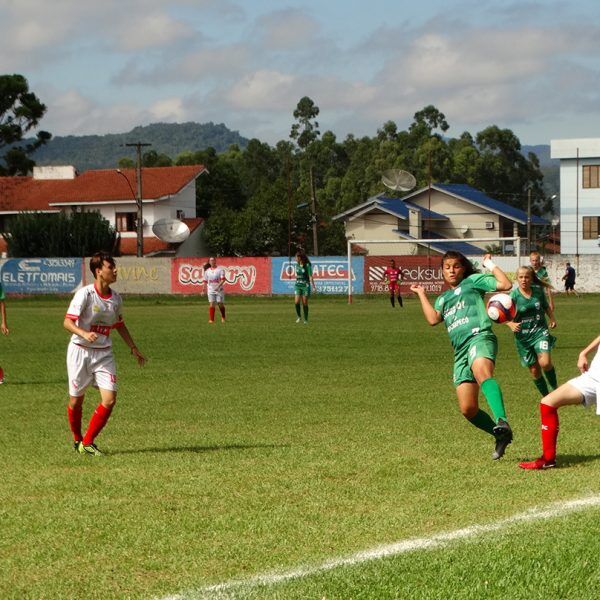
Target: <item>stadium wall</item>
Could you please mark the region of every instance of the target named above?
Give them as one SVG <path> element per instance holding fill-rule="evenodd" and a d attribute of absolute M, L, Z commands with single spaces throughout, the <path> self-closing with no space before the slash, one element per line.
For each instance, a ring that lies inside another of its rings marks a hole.
<path fill-rule="evenodd" d="M 201 295 L 205 293 L 201 284 L 206 258 L 151 258 L 119 257 L 117 261 L 119 276 L 114 288 L 121 293 L 154 295 L 165 294 Z M 0 278 L 5 292 L 10 295 L 53 294 L 69 294 L 92 281 L 88 258 L 29 258 L 0 260 Z M 352 294 L 386 293 L 388 288 L 383 281 L 383 272 L 392 257 L 402 269 L 404 279 L 401 285 L 402 294 L 410 294 L 410 284 L 421 282 L 431 294 L 439 293 L 443 286 L 439 257 L 387 255 L 383 256 L 353 256 L 351 274 Z M 218 264 L 224 268 L 226 276 L 225 292 L 229 295 L 293 295 L 294 277 L 294 261 L 284 257 L 219 257 Z M 564 288 L 562 279 L 566 262 L 570 262 L 577 272 L 576 291 L 586 293 L 600 293 L 600 256 L 548 255 L 544 262 L 554 286 L 558 292 Z M 310 257 L 318 293 L 348 295 L 348 268 L 346 256 Z M 512 279 L 519 264 L 517 257 L 494 257 L 495 261 Z M 522 256 L 520 264 L 527 264 L 527 258 Z M 470 257 L 476 264 L 482 257 Z"/>

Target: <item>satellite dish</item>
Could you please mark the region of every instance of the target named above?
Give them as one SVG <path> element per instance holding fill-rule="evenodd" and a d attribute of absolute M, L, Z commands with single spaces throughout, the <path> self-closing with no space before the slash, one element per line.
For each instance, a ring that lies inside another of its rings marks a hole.
<path fill-rule="evenodd" d="M 165 218 L 157 220 L 153 225 L 152 228 L 153 233 L 161 240 L 170 243 L 179 243 L 184 241 L 190 236 L 190 231 L 187 225 L 183 222 L 177 219 L 172 219 Z"/>
<path fill-rule="evenodd" d="M 416 179 L 412 174 L 406 171 L 398 169 L 388 169 L 382 175 L 382 183 L 390 189 L 397 191 L 408 191 L 414 188 L 416 184 Z"/>

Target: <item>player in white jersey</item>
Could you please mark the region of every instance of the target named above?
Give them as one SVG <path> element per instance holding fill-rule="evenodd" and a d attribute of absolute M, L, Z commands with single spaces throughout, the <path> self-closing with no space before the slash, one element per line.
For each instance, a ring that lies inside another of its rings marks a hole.
<path fill-rule="evenodd" d="M 543 456 L 533 461 L 519 463 L 520 468 L 534 470 L 551 468 L 556 466 L 556 447 L 559 428 L 559 422 L 557 409 L 563 406 L 582 404 L 587 407 L 596 404 L 596 413 L 600 415 L 600 407 L 598 403 L 598 394 L 600 394 L 600 353 L 598 349 L 600 345 L 600 334 L 585 348 L 579 354 L 577 366 L 581 372 L 581 375 L 570 380 L 543 398 L 540 405 L 541 415 Z M 587 355 L 594 350 L 597 351 L 593 360 L 589 365 Z"/>
<path fill-rule="evenodd" d="M 70 304 L 63 324 L 66 330 L 72 334 L 67 351 L 67 366 L 69 385 L 68 415 L 70 427 L 74 437 L 74 449 L 80 453 L 98 456 L 103 453 L 94 444 L 95 439 L 107 422 L 116 401 L 117 389 L 116 366 L 112 351 L 111 330 L 116 329 L 129 348 L 141 367 L 146 360 L 136 347 L 121 315 L 122 303 L 120 295 L 109 287 L 117 278 L 117 271 L 114 259 L 109 254 L 100 252 L 95 254 L 90 260 L 90 269 L 94 276 L 94 283 L 86 286 L 77 291 Z M 86 389 L 91 384 L 100 389 L 101 400 L 92 417 L 85 435 L 81 432 L 82 407 Z"/>
<path fill-rule="evenodd" d="M 207 269 L 205 264 L 203 281 L 206 286 L 208 301 L 209 299 L 209 324 L 214 323 L 215 317 L 215 305 L 218 305 L 221 316 L 221 322 L 225 322 L 224 286 L 226 280 L 224 268 L 217 266 L 215 257 L 210 257 Z"/>

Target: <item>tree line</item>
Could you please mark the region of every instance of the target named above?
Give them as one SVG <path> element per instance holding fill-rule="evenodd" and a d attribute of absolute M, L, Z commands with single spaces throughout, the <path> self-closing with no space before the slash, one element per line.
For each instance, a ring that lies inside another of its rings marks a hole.
<path fill-rule="evenodd" d="M 536 154 L 523 155 L 520 141 L 512 131 L 491 125 L 475 135 L 465 132 L 457 138 L 447 138 L 448 123 L 444 114 L 432 104 L 416 112 L 408 129 L 402 130 L 392 121 L 385 122 L 374 136 L 357 137 L 349 133 L 341 142 L 331 130 L 321 133 L 318 121 L 319 108 L 310 97 L 302 97 L 292 115 L 289 138 L 271 145 L 256 139 L 249 140 L 245 148 L 233 143 L 223 153 L 210 146 L 204 150 L 183 152 L 174 157 L 153 149 L 143 155 L 144 167 L 204 164 L 210 174 L 201 178 L 197 187 L 197 213 L 206 220 L 204 235 L 210 252 L 219 255 L 285 255 L 293 253 L 300 247 L 311 253 L 315 230 L 320 255 L 344 254 L 346 247 L 343 224 L 331 218 L 377 194 L 402 195 L 386 191 L 381 181 L 382 172 L 394 168 L 409 171 L 416 177 L 418 187 L 426 186 L 429 181 L 441 183 L 465 183 L 524 211 L 530 189 L 535 214 L 542 214 L 551 209 L 543 191 L 543 176 Z M 15 76 L 0 76 L 0 174 L 28 173 L 33 162 L 30 156 L 36 148 L 26 144 L 17 147 L 18 161 L 14 159 L 15 146 L 31 128 L 36 127 L 46 108 Z M 50 139 L 50 134 L 38 134 L 37 148 Z M 130 157 L 120 159 L 118 167 L 134 166 Z M 17 83 L 21 85 L 20 96 L 11 90 Z"/>

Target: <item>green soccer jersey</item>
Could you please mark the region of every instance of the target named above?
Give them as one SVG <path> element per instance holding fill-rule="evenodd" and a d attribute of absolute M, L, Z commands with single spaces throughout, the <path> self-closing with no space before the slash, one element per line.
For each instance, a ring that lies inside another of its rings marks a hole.
<path fill-rule="evenodd" d="M 474 336 L 484 331 L 491 331 L 492 324 L 487 314 L 483 298 L 485 293 L 496 291 L 497 282 L 494 276 L 489 274 L 473 274 L 466 278 L 456 288 L 445 291 L 436 300 L 434 307 L 436 311 L 440 312 L 445 324 L 453 347 L 456 352 L 469 343 Z"/>
<path fill-rule="evenodd" d="M 515 288 L 510 294 L 516 306 L 516 315 L 514 321 L 521 324 L 520 332 L 516 332 L 516 339 L 523 341 L 534 338 L 542 332 L 547 332 L 548 329 L 545 317 L 545 312 L 548 307 L 548 302 L 544 288 L 536 285 L 531 285 L 531 297 L 528 298 L 522 294 L 519 288 Z"/>
<path fill-rule="evenodd" d="M 549 283 L 551 281 L 550 280 L 546 267 L 542 266 L 535 272 L 536 275 L 541 281 Z"/>
<path fill-rule="evenodd" d="M 298 286 L 305 287 L 310 285 L 310 279 L 312 275 L 312 266 L 309 262 L 303 265 L 297 263 L 295 269 L 296 280 L 295 285 Z"/>

